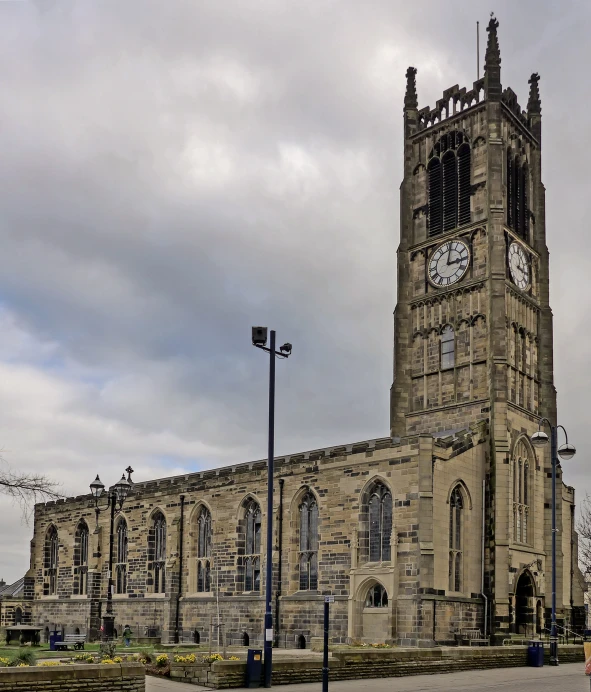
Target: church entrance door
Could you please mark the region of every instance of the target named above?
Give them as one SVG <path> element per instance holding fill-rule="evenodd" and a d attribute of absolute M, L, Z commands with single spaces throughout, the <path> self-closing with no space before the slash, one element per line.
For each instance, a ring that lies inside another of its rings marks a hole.
<path fill-rule="evenodd" d="M 519 578 L 515 591 L 515 629 L 518 634 L 529 635 L 533 635 L 534 625 L 534 605 L 533 601 L 535 592 L 533 579 L 528 571 L 524 571 Z"/>

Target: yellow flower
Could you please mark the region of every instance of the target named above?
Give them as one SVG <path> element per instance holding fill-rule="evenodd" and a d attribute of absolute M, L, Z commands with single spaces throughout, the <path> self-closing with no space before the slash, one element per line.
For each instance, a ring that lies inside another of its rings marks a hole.
<path fill-rule="evenodd" d="M 46 660 L 48 661 L 43 661 L 38 665 L 48 667 L 61 665 L 61 661 Z"/>

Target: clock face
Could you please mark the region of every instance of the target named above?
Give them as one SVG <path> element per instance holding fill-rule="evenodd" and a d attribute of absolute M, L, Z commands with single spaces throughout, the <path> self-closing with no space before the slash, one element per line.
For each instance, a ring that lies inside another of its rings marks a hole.
<path fill-rule="evenodd" d="M 530 265 L 527 255 L 520 243 L 512 242 L 508 251 L 508 261 L 511 277 L 516 286 L 522 290 L 528 289 L 530 283 Z"/>
<path fill-rule="evenodd" d="M 428 271 L 428 277 L 430 282 L 437 287 L 447 287 L 459 281 L 466 273 L 468 269 L 470 261 L 470 252 L 467 244 L 463 240 L 454 239 L 445 242 L 438 246 L 429 258 Z"/>

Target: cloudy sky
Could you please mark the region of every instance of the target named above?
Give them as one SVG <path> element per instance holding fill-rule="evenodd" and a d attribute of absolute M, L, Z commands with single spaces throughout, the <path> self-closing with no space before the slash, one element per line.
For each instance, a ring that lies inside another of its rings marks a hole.
<path fill-rule="evenodd" d="M 525 107 L 529 74 L 540 72 L 544 131 L 544 159 L 560 415 L 580 453 L 565 469 L 565 482 L 575 484 L 581 497 L 591 486 L 585 440 L 590 386 L 586 317 L 589 312 L 591 168 L 587 157 L 591 5 L 586 1 L 511 0 L 413 3 L 390 0 L 11 0 L 0 2 L 0 241 L 4 260 L 0 277 L 0 445 L 5 462 L 22 470 L 46 472 L 72 494 L 84 493 L 97 472 L 108 485 L 131 463 L 137 480 L 262 458 L 266 452 L 267 359 L 249 343 L 251 324 L 269 325 L 294 346 L 292 359 L 278 363 L 276 449 L 279 454 L 387 435 L 398 218 L 398 192 L 402 171 L 402 103 L 407 65 L 417 66 L 419 106 L 432 105 L 451 85 L 469 86 L 476 78 L 475 24 L 480 19 L 482 48 L 490 9 L 499 17 L 503 85 L 513 87 Z M 0 577 L 14 581 L 26 571 L 31 528 L 22 522 L 19 509 L 3 500 Z"/>

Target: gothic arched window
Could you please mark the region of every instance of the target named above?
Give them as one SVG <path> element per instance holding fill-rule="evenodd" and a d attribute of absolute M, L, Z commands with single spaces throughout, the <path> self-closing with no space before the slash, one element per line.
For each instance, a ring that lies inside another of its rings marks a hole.
<path fill-rule="evenodd" d="M 260 591 L 260 565 L 261 543 L 261 511 L 257 502 L 250 500 L 247 505 L 245 511 L 245 543 L 244 566 L 244 591 Z"/>
<path fill-rule="evenodd" d="M 531 471 L 528 456 L 528 449 L 521 440 L 517 445 L 514 453 L 513 468 L 514 483 L 513 496 L 514 540 L 521 543 L 528 543 L 528 527 L 531 518 L 530 515 L 531 510 L 530 503 Z"/>
<path fill-rule="evenodd" d="M 469 223 L 471 219 L 470 203 L 471 189 L 471 149 L 462 132 L 454 131 L 442 136 L 432 150 L 427 168 L 428 176 L 428 196 L 429 236 L 434 236 L 453 229 L 460 225 Z"/>
<path fill-rule="evenodd" d="M 376 584 L 368 590 L 364 604 L 367 609 L 369 607 L 374 608 L 387 607 L 388 603 L 388 596 L 385 588 L 380 584 Z"/>
<path fill-rule="evenodd" d="M 202 506 L 197 520 L 198 532 L 197 555 L 197 592 L 211 592 L 211 565 L 212 543 L 212 524 L 211 513 L 207 507 Z"/>
<path fill-rule="evenodd" d="M 161 512 L 157 512 L 153 517 L 152 522 L 151 537 L 153 544 L 152 552 L 153 572 L 153 584 L 155 593 L 165 593 L 166 587 L 166 535 L 167 531 L 166 520 L 164 516 Z"/>
<path fill-rule="evenodd" d="M 455 336 L 454 329 L 448 325 L 442 329 L 440 341 L 441 345 L 441 354 L 440 361 L 442 370 L 453 368 L 455 364 Z"/>
<path fill-rule="evenodd" d="M 527 240 L 529 233 L 529 216 L 528 187 L 529 183 L 528 168 L 527 162 L 521 163 L 519 155 L 513 155 L 511 148 L 507 149 L 506 168 L 507 212 L 507 225 L 515 231 L 520 236 Z"/>
<path fill-rule="evenodd" d="M 123 594 L 127 593 L 127 573 L 128 551 L 128 533 L 127 522 L 122 516 L 117 523 L 117 545 L 115 575 L 115 586 L 117 594 Z"/>
<path fill-rule="evenodd" d="M 460 592 L 462 589 L 462 556 L 463 550 L 462 546 L 463 538 L 463 514 L 464 504 L 461 488 L 458 484 L 453 490 L 450 497 L 450 515 L 449 538 L 449 587 L 450 591 Z"/>
<path fill-rule="evenodd" d="M 89 530 L 86 522 L 82 520 L 78 525 L 75 537 L 74 562 L 74 571 L 75 575 L 74 582 L 74 594 L 86 595 L 88 591 L 88 558 Z"/>
<path fill-rule="evenodd" d="M 46 581 L 44 587 L 44 595 L 55 595 L 57 591 L 59 548 L 58 533 L 56 527 L 51 525 L 46 534 L 44 550 L 44 561 Z"/>
<path fill-rule="evenodd" d="M 299 549 L 299 590 L 316 590 L 318 586 L 318 506 L 314 496 L 309 490 L 304 496 L 299 506 L 300 518 Z"/>
<path fill-rule="evenodd" d="M 392 505 L 392 496 L 390 490 L 382 483 L 378 481 L 374 485 L 369 495 L 368 506 L 369 532 L 369 562 L 381 562 L 391 560 Z"/>

